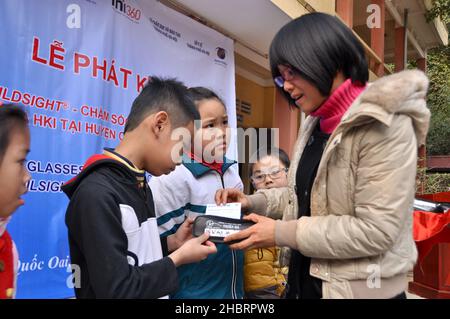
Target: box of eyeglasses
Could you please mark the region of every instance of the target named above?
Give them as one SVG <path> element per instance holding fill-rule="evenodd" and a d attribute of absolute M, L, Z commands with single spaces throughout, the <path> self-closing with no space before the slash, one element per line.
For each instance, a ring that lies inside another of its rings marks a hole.
<path fill-rule="evenodd" d="M 255 224 L 254 222 L 240 219 L 236 219 L 218 216 L 210 215 L 202 215 L 196 217 L 194 221 L 193 228 L 193 235 L 197 237 L 201 235 L 206 232 L 210 234 L 209 240 L 215 243 L 224 243 L 223 239 L 230 235 L 246 229 L 250 227 Z M 232 244 L 234 242 L 228 242 L 228 244 Z"/>

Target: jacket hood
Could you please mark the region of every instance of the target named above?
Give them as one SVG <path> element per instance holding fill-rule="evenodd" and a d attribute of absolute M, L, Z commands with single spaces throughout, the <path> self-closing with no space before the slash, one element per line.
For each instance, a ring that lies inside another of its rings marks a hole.
<path fill-rule="evenodd" d="M 362 124 L 374 118 L 388 126 L 390 126 L 395 114 L 401 114 L 409 116 L 412 120 L 417 140 L 419 146 L 425 143 L 425 141 L 429 126 L 429 122 L 431 114 L 426 105 L 426 98 L 429 82 L 428 78 L 422 71 L 414 70 L 407 70 L 391 75 L 383 77 L 368 86 L 368 87 L 358 98 L 353 104 L 344 116 L 342 120 L 343 127 L 347 124 L 352 126 Z"/>
<path fill-rule="evenodd" d="M 123 165 L 118 161 L 106 155 L 102 154 L 98 154 L 90 157 L 83 166 L 83 168 L 81 172 L 63 185 L 61 188 L 64 193 L 70 198 L 71 198 L 83 179 L 95 170 L 102 166 L 114 166 L 118 167 L 123 168 Z"/>

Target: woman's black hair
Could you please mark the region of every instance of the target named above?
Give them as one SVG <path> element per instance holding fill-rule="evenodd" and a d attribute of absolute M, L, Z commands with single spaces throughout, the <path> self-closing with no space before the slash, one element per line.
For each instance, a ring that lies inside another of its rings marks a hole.
<path fill-rule="evenodd" d="M 284 150 L 278 148 L 272 147 L 270 148 L 262 148 L 258 149 L 251 159 L 251 163 L 249 169 L 250 177 L 253 173 L 254 164 L 258 161 L 268 156 L 273 156 L 279 159 L 282 164 L 287 168 L 289 168 L 290 164 L 289 156 L 287 154 Z"/>
<path fill-rule="evenodd" d="M 204 100 L 215 99 L 219 101 L 225 108 L 225 104 L 221 98 L 213 91 L 207 88 L 203 87 L 193 87 L 188 89 L 188 91 L 197 108 L 200 101 Z"/>
<path fill-rule="evenodd" d="M 19 106 L 12 104 L 5 104 L 0 107 L 0 165 L 2 161 L 10 142 L 11 135 L 15 128 L 26 128 L 28 124 L 28 118 L 26 113 Z"/>
<path fill-rule="evenodd" d="M 315 86 L 323 96 L 329 96 L 335 76 L 341 71 L 346 79 L 350 78 L 354 84 L 365 85 L 369 78 L 368 64 L 363 47 L 360 42 L 350 29 L 336 17 L 323 13 L 316 12 L 304 15 L 288 23 L 280 29 L 271 43 L 270 52 L 270 62 L 272 74 L 274 78 L 280 75 L 278 65 L 286 65 L 291 67 L 303 78 Z M 284 90 L 279 88 L 292 105 L 294 102 Z"/>

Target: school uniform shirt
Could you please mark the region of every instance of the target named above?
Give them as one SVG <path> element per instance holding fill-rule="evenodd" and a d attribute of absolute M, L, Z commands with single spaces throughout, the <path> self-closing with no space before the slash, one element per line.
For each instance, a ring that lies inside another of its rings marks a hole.
<path fill-rule="evenodd" d="M 167 243 L 161 243 L 156 224 L 152 194 L 145 181 L 145 172 L 135 168 L 132 163 L 111 150 L 105 149 L 104 154 L 91 157 L 85 164 L 81 173 L 63 186 L 63 190 L 70 199 L 66 214 L 66 224 L 68 228 L 71 261 L 75 266 L 75 277 L 79 268 L 80 286 L 75 288 L 76 298 L 159 298 L 174 292 L 178 287 L 178 279 L 176 267 L 169 257 L 163 258 L 163 247 L 166 252 Z"/>
<path fill-rule="evenodd" d="M 194 217 L 205 214 L 207 204 L 213 204 L 216 191 L 223 188 L 236 188 L 242 191 L 243 185 L 238 173 L 238 164 L 225 158 L 224 165 L 208 165 L 185 155 L 183 156 L 183 164 L 179 166 L 170 174 L 158 177 L 151 177 L 149 185 L 153 192 L 158 226 L 162 237 L 175 233 L 186 217 Z M 170 298 L 183 299 L 240 299 L 244 297 L 243 282 L 243 251 L 232 251 L 227 244 L 217 244 L 217 253 L 209 255 L 204 261 L 179 267 L 179 273 L 180 289 L 175 293 Z"/>
<path fill-rule="evenodd" d="M 9 234 L 6 230 L 6 226 L 11 218 L 0 218 L 0 299 L 11 299 L 15 298 L 16 290 L 16 285 L 18 265 L 18 255 L 16 247 L 14 242 Z"/>

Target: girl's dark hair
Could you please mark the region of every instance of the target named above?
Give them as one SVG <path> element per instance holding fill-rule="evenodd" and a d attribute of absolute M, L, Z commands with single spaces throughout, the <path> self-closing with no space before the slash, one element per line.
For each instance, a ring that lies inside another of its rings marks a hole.
<path fill-rule="evenodd" d="M 279 159 L 282 164 L 287 168 L 289 168 L 290 164 L 289 156 L 287 154 L 284 150 L 277 148 L 274 147 L 270 148 L 262 148 L 258 149 L 256 153 L 252 155 L 251 162 L 249 171 L 250 177 L 253 173 L 253 168 L 255 163 L 261 159 L 266 157 L 269 156 L 273 156 Z"/>
<path fill-rule="evenodd" d="M 197 107 L 198 109 L 198 103 L 203 100 L 216 99 L 225 107 L 225 104 L 221 98 L 213 91 L 204 87 L 193 87 L 188 89 L 188 91 L 192 99 Z"/>
<path fill-rule="evenodd" d="M 28 123 L 28 118 L 26 113 L 19 106 L 12 104 L 5 104 L 0 107 L 0 163 L 1 163 L 8 147 L 10 142 L 11 134 L 14 130 L 14 129 L 18 127 L 23 129 L 27 127 Z"/>
<path fill-rule="evenodd" d="M 329 96 L 335 76 L 341 71 L 346 79 L 350 78 L 356 84 L 365 85 L 369 76 L 368 65 L 363 47 L 352 31 L 336 17 L 323 13 L 310 13 L 302 16 L 288 23 L 280 29 L 271 43 L 270 52 L 270 62 L 272 74 L 274 78 L 280 75 L 277 65 L 286 65 L 291 67 L 303 78 L 315 86 L 323 96 Z M 294 104 L 289 95 L 281 88 L 282 93 L 287 97 L 290 103 Z"/>

